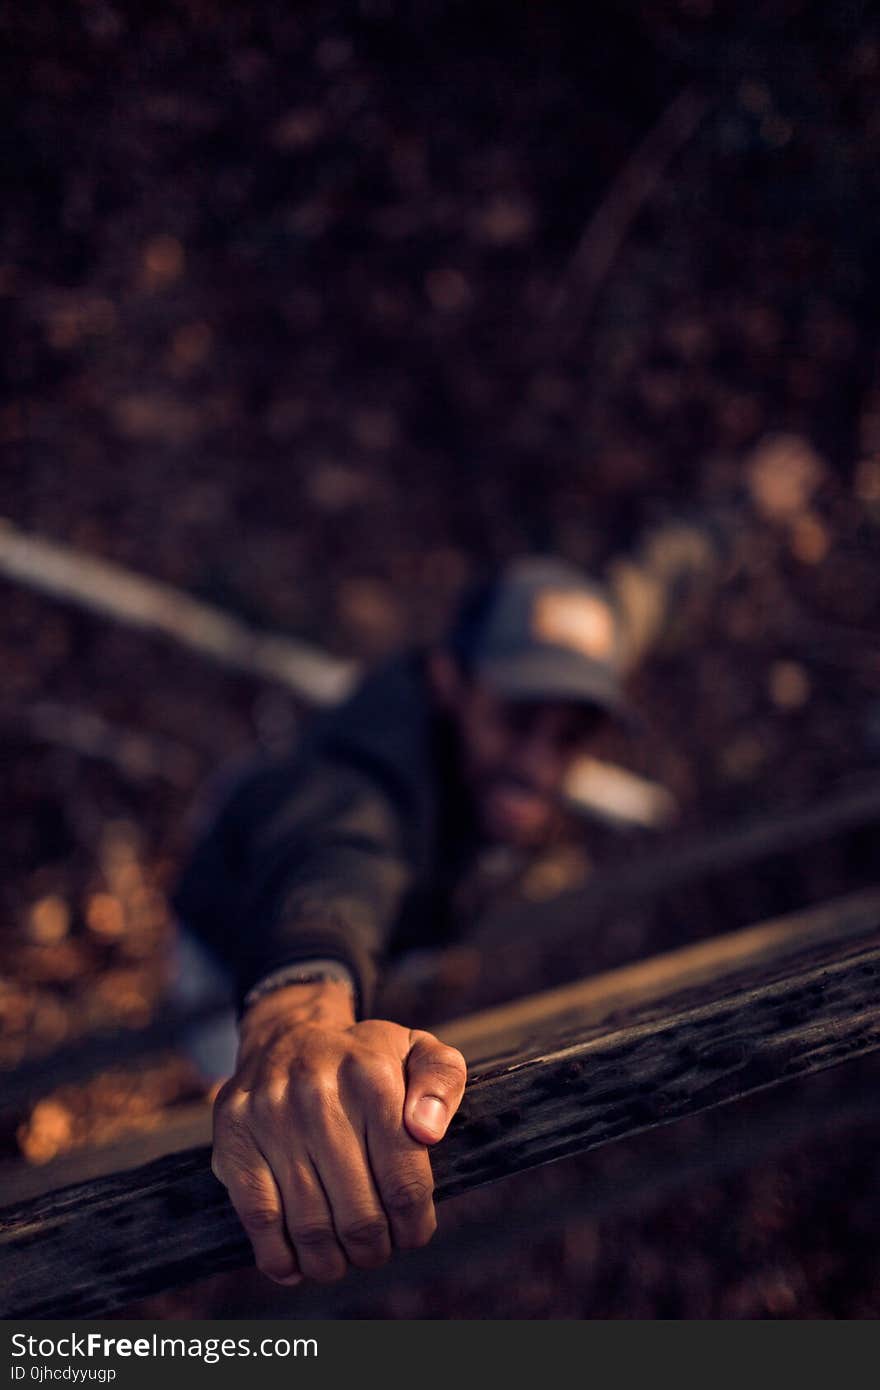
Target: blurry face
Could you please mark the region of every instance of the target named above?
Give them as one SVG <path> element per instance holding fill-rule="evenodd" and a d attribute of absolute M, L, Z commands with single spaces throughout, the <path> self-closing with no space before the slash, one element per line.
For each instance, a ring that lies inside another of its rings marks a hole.
<path fill-rule="evenodd" d="M 537 846 L 546 839 L 556 820 L 558 800 L 574 761 L 583 754 L 607 717 L 601 709 L 565 701 L 505 700 L 482 682 L 456 675 L 447 703 L 459 733 L 463 777 L 473 797 L 483 831 L 494 842 L 523 847 Z"/>

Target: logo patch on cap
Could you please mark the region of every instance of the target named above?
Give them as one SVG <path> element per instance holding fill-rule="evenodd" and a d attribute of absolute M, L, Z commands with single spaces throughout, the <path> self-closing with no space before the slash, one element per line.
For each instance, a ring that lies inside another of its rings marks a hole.
<path fill-rule="evenodd" d="M 531 615 L 533 634 L 542 641 L 574 649 L 594 660 L 605 662 L 611 657 L 614 644 L 615 622 L 611 608 L 600 597 L 571 590 L 544 590 L 536 598 Z"/>

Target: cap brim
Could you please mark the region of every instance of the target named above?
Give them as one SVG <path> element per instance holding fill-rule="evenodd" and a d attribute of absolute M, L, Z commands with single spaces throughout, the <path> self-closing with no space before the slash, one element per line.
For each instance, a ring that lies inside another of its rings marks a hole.
<path fill-rule="evenodd" d="M 578 654 L 565 648 L 521 651 L 506 657 L 492 656 L 477 664 L 477 674 L 505 698 L 516 700 L 562 700 L 599 706 L 611 716 L 634 729 L 642 727 L 643 721 L 639 713 L 625 695 L 617 679 L 606 667 L 594 664 Z"/>

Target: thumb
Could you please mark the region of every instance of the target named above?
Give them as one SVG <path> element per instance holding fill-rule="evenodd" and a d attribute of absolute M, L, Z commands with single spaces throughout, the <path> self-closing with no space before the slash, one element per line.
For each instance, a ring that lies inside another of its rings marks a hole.
<path fill-rule="evenodd" d="M 442 1138 L 461 1101 L 466 1081 L 466 1062 L 459 1051 L 442 1043 L 430 1033 L 414 1030 L 410 1032 L 411 1048 L 406 1061 L 407 1088 L 404 1110 L 404 1123 L 411 1137 L 421 1144 L 432 1144 Z"/>

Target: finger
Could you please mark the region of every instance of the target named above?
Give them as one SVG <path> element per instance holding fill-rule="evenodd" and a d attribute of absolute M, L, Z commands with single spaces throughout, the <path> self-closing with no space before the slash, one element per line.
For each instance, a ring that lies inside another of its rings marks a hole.
<path fill-rule="evenodd" d="M 461 1101 L 466 1081 L 466 1064 L 460 1052 L 442 1043 L 430 1033 L 414 1030 L 410 1032 L 411 1048 L 406 1061 L 407 1081 L 404 1120 L 410 1136 L 421 1144 L 432 1144 L 442 1138 Z"/>
<path fill-rule="evenodd" d="M 231 1153 L 222 1138 L 223 1129 L 221 1124 L 221 1139 L 215 1146 L 212 1163 L 214 1173 L 227 1189 L 232 1204 L 251 1243 L 257 1267 L 272 1280 L 288 1285 L 302 1283 L 302 1275 L 294 1252 L 286 1233 L 282 1198 L 270 1168 L 257 1148 L 244 1137 L 235 1140 L 235 1152 Z"/>
<path fill-rule="evenodd" d="M 360 1136 L 349 1125 L 344 1131 L 340 1128 L 328 1144 L 313 1137 L 312 1157 L 326 1195 L 337 1237 L 351 1264 L 360 1268 L 375 1268 L 385 1263 L 391 1255 L 392 1241 L 388 1218 L 370 1170 L 365 1136 Z"/>
<path fill-rule="evenodd" d="M 367 1116 L 366 1140 L 371 1171 L 389 1223 L 394 1244 L 399 1249 L 417 1248 L 426 1244 L 435 1232 L 437 1224 L 433 1201 L 434 1186 L 429 1154 L 425 1146 L 413 1140 L 402 1123 L 402 1099 L 396 1104 L 377 1104 Z"/>
<path fill-rule="evenodd" d="M 282 1196 L 287 1234 L 295 1253 L 298 1265 L 303 1275 L 320 1283 L 334 1282 L 344 1276 L 348 1267 L 348 1259 L 338 1239 L 331 1209 L 320 1174 L 310 1153 L 299 1149 L 275 1164 Z"/>
<path fill-rule="evenodd" d="M 307 1128 L 297 1131 L 307 1134 L 308 1152 L 324 1193 L 336 1236 L 349 1261 L 357 1267 L 372 1268 L 384 1263 L 391 1254 L 391 1236 L 387 1218 L 370 1169 L 361 1115 L 377 1102 L 381 1089 L 361 1074 L 363 1067 L 352 1060 L 340 1077 L 343 1094 L 326 1094 L 321 1105 L 311 1108 Z M 397 1065 L 397 1086 L 402 1100 L 402 1076 Z M 295 1104 L 302 1105 L 301 1095 Z"/>

